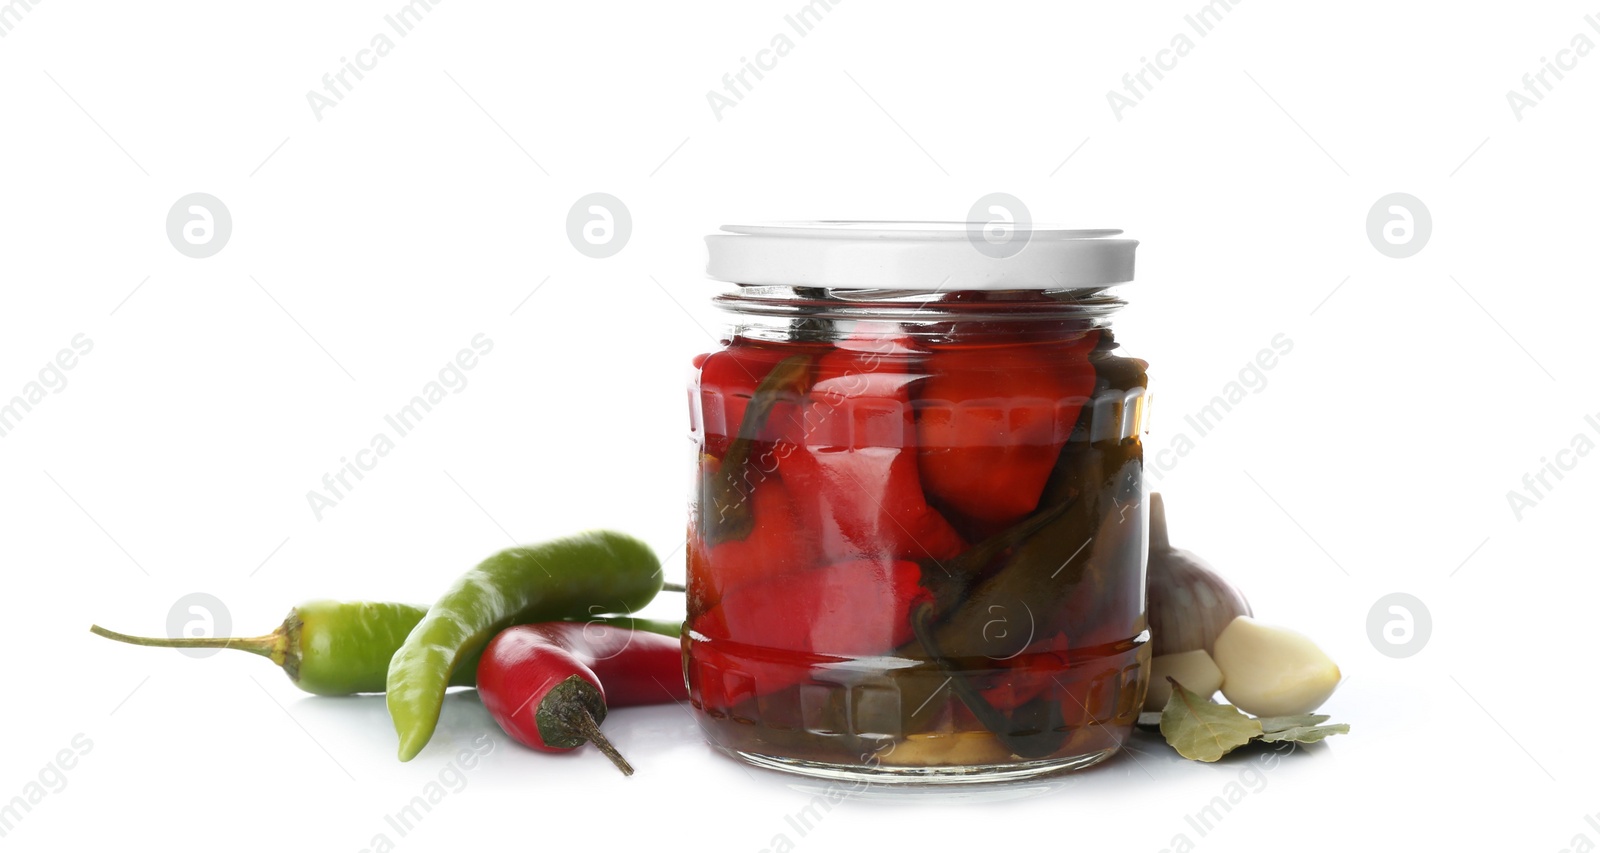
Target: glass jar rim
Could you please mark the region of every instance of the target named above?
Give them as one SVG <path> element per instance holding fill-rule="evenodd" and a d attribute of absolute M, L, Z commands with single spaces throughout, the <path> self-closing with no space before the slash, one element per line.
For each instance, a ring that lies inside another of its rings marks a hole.
<path fill-rule="evenodd" d="M 1074 229 L 1030 223 L 997 222 L 825 221 L 722 225 L 722 233 L 707 235 L 707 274 L 712 279 L 747 286 L 785 286 L 916 291 L 1028 290 L 1067 291 L 1098 288 L 1133 281 L 1136 240 L 1121 238 L 1119 229 Z"/>
<path fill-rule="evenodd" d="M 946 323 L 1035 323 L 1039 321 L 1089 321 L 1100 327 L 1127 304 L 1114 285 L 1095 288 L 994 290 L 977 292 L 944 289 L 868 288 L 830 288 L 765 285 L 740 285 L 713 297 L 713 305 L 726 312 L 746 317 L 785 320 L 891 322 L 911 324 Z"/>

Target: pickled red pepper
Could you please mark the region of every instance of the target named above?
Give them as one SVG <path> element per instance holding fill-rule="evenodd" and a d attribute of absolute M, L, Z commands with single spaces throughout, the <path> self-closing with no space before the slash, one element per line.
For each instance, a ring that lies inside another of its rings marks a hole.
<path fill-rule="evenodd" d="M 1099 337 L 1092 331 L 1066 343 L 990 343 L 935 346 L 927 359 L 927 378 L 920 388 L 917 425 L 921 477 L 930 497 L 972 519 L 991 524 L 1011 523 L 1034 511 L 1083 403 L 1095 387 L 1095 370 L 1086 357 Z"/>
<path fill-rule="evenodd" d="M 764 577 L 727 591 L 719 603 L 695 622 L 697 632 L 713 637 L 735 637 L 739 643 L 771 649 L 760 662 L 738 664 L 748 677 L 732 687 L 724 683 L 702 684 L 702 702 L 722 707 L 778 691 L 805 680 L 813 667 L 826 664 L 829 657 L 846 658 L 880 654 L 912 639 L 910 613 L 931 598 L 920 584 L 921 567 L 909 561 L 859 560 Z M 705 651 L 712 664 L 723 664 L 722 654 L 714 648 Z"/>
<path fill-rule="evenodd" d="M 822 551 L 835 560 L 868 557 L 939 561 L 952 558 L 967 548 L 959 533 L 925 498 L 917 465 L 915 424 L 909 385 L 924 376 L 910 367 L 919 353 L 909 340 L 893 338 L 843 342 L 858 349 L 838 349 L 819 359 L 814 382 L 802 408 L 803 435 L 799 446 L 783 462 L 783 474 L 807 527 L 820 535 Z"/>
<path fill-rule="evenodd" d="M 691 577 L 712 576 L 715 590 L 696 583 L 691 591 L 691 627 L 705 637 L 736 638 L 741 644 L 793 651 L 766 662 L 740 664 L 749 679 L 731 691 L 720 684 L 704 686 L 702 700 L 718 706 L 776 691 L 805 679 L 818 655 L 853 656 L 879 654 L 911 640 L 910 612 L 932 596 L 920 583 L 923 569 L 909 558 L 944 560 L 966 549 L 958 533 L 924 498 L 914 455 L 915 428 L 908 384 L 921 377 L 904 369 L 911 348 L 893 344 L 868 350 L 835 350 L 819 357 L 795 419 L 777 419 L 810 361 L 796 358 L 781 362 L 750 391 L 735 439 L 727 444 L 723 459 L 702 458 L 704 490 L 713 500 L 703 502 L 703 540 L 690 542 Z M 723 388 L 741 381 L 709 358 L 703 366 Z M 817 534 L 821 547 L 812 547 L 807 532 Z M 757 457 L 773 464 L 756 466 Z"/>
<path fill-rule="evenodd" d="M 720 540 L 714 536 L 702 540 L 691 531 L 688 547 L 688 560 L 695 570 L 690 573 L 689 605 L 691 614 L 709 609 L 720 599 L 724 590 L 767 577 L 813 566 L 817 556 L 809 538 L 804 536 L 786 486 L 776 476 L 769 476 L 753 485 L 745 509 L 750 517 L 749 532 L 741 539 Z M 701 461 L 711 477 L 720 476 L 722 465 L 708 458 Z M 715 574 L 704 571 L 706 566 L 716 566 Z"/>
<path fill-rule="evenodd" d="M 754 458 L 761 454 L 753 452 L 757 444 L 773 445 L 782 437 L 796 433 L 799 422 L 797 408 L 801 396 L 809 384 L 810 359 L 802 355 L 752 346 L 743 346 L 708 355 L 699 365 L 702 406 L 709 421 L 723 428 L 719 431 L 707 431 L 705 452 L 719 459 L 739 457 L 753 462 L 757 470 L 767 473 L 775 471 L 776 458 Z"/>

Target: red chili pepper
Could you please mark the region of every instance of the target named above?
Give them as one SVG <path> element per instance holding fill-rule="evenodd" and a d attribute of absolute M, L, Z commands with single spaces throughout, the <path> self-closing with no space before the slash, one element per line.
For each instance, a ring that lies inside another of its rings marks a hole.
<path fill-rule="evenodd" d="M 700 638 L 689 675 L 692 694 L 703 707 L 726 709 L 743 700 L 771 693 L 802 682 L 835 658 L 842 660 L 886 653 L 912 639 L 909 612 L 932 597 L 920 584 L 921 568 L 910 561 L 859 560 L 765 577 L 725 591 L 721 601 L 693 625 Z"/>
<path fill-rule="evenodd" d="M 1063 446 L 1095 384 L 1095 370 L 1087 358 L 1099 337 L 1092 331 L 1070 342 L 948 346 L 936 347 L 926 360 L 927 381 L 920 386 L 917 423 L 921 480 L 932 498 L 970 518 L 991 525 L 1010 523 L 1034 510 Z"/>
<path fill-rule="evenodd" d="M 801 408 L 799 444 L 784 461 L 783 476 L 807 528 L 819 535 L 822 552 L 836 562 L 855 558 L 948 559 L 966 550 L 962 538 L 925 498 L 918 473 L 915 424 L 908 386 L 924 377 L 916 366 L 920 354 L 907 339 L 871 338 L 866 343 L 846 342 L 863 348 L 839 349 L 819 359 L 813 385 Z"/>
<path fill-rule="evenodd" d="M 519 742 L 539 750 L 556 752 L 573 749 L 591 740 L 627 776 L 634 771 L 598 729 L 609 707 L 655 704 L 686 698 L 679 640 L 658 634 L 593 623 L 558 622 L 518 626 L 502 631 L 486 647 L 478 664 L 477 685 L 484 705 L 506 733 Z"/>

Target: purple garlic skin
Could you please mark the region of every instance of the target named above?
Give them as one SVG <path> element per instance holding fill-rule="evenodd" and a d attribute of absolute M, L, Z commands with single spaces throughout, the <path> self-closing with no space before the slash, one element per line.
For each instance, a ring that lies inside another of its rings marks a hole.
<path fill-rule="evenodd" d="M 1189 551 L 1173 548 L 1169 541 L 1163 500 L 1159 492 L 1150 495 L 1150 549 L 1147 573 L 1148 620 L 1152 636 L 1153 657 L 1202 650 L 1212 655 L 1217 637 L 1237 617 L 1254 615 L 1244 595 L 1219 575 L 1204 561 Z"/>

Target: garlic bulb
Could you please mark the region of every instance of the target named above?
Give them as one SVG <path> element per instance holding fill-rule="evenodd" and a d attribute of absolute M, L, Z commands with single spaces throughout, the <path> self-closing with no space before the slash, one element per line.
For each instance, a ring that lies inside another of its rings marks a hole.
<path fill-rule="evenodd" d="M 1253 615 L 1250 606 L 1243 595 L 1191 552 L 1171 547 L 1168 537 L 1163 500 L 1158 492 L 1150 495 L 1150 547 L 1147 576 L 1148 623 L 1152 634 L 1153 656 L 1160 656 L 1200 650 L 1213 654 L 1216 638 L 1236 617 Z"/>

